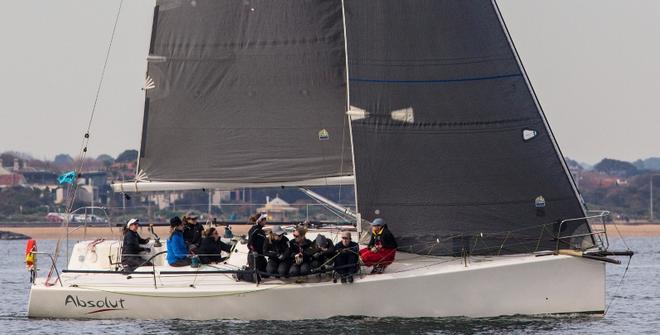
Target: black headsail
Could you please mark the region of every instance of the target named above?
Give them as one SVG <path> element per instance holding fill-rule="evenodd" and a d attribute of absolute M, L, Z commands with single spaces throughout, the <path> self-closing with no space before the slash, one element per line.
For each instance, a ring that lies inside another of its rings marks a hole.
<path fill-rule="evenodd" d="M 502 23 L 495 3 L 489 0 L 471 1 L 445 0 L 346 0 L 350 96 L 354 118 L 352 123 L 359 210 L 365 219 L 382 216 L 398 238 L 400 249 L 422 254 L 448 255 L 471 249 L 472 254 L 499 254 L 555 249 L 558 224 L 550 224 L 564 219 L 584 217 L 584 209 L 558 149 Z M 563 224 L 561 235 L 566 236 L 589 232 L 588 224 L 583 220 Z M 592 243 L 591 237 L 561 240 L 560 247 Z"/>
<path fill-rule="evenodd" d="M 142 177 L 151 181 L 245 184 L 292 182 L 352 175 L 350 140 L 346 115 L 346 83 L 344 41 L 341 1 L 308 0 L 294 1 L 248 0 L 200 0 L 192 1 L 158 0 L 155 13 L 147 75 L 155 86 L 147 91 L 139 167 Z"/>

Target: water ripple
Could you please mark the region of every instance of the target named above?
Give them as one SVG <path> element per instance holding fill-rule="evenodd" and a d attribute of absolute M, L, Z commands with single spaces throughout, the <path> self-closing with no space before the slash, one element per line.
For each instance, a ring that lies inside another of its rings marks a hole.
<path fill-rule="evenodd" d="M 101 320 L 27 319 L 26 314 L 29 283 L 23 262 L 23 254 L 11 250 L 22 250 L 24 241 L 0 241 L 0 255 L 6 255 L 0 264 L 0 282 L 4 284 L 3 299 L 0 305 L 0 333 L 77 335 L 92 334 L 124 334 L 128 333 L 151 334 L 291 334 L 330 334 L 336 335 L 383 334 L 426 334 L 430 335 L 447 334 L 591 334 L 657 334 L 660 327 L 660 305 L 657 301 L 660 290 L 660 257 L 660 238 L 648 237 L 627 238 L 628 243 L 637 253 L 633 258 L 626 281 L 615 296 L 614 292 L 623 272 L 624 266 L 607 266 L 608 302 L 616 298 L 606 317 L 594 317 L 582 315 L 545 316 L 541 317 L 515 316 L 477 319 L 461 318 L 420 318 L 412 319 L 396 318 L 340 317 L 323 320 L 301 321 L 251 321 L 229 320 L 204 321 L 168 320 Z M 39 241 L 43 251 L 52 249 L 53 241 Z M 622 248 L 615 240 L 613 248 Z"/>

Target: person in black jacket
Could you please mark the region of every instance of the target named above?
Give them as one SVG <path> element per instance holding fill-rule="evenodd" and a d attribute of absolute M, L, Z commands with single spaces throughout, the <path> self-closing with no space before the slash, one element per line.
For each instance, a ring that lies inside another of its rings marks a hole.
<path fill-rule="evenodd" d="M 205 232 L 206 237 L 202 241 L 200 246 L 197 250 L 201 264 L 207 264 L 221 262 L 226 259 L 221 256 L 221 250 L 230 253 L 231 251 L 231 246 L 221 241 L 219 232 L 216 228 L 212 227 Z"/>
<path fill-rule="evenodd" d="M 312 242 L 308 239 L 305 238 L 306 230 L 303 226 L 297 228 L 293 233 L 294 239 L 290 241 L 290 260 L 292 264 L 289 270 L 289 276 L 295 277 L 296 276 L 304 276 L 309 274 L 311 269 L 310 265 L 312 256 L 311 249 Z"/>
<path fill-rule="evenodd" d="M 288 237 L 284 236 L 286 232 L 279 226 L 273 226 L 272 229 L 264 243 L 263 254 L 269 258 L 266 267 L 266 272 L 270 274 L 274 274 L 278 277 L 288 277 L 288 273 L 290 265 L 289 254 L 290 250 Z"/>
<path fill-rule="evenodd" d="M 316 238 L 311 247 L 310 251 L 312 260 L 311 261 L 311 269 L 319 272 L 323 272 L 326 270 L 320 267 L 331 268 L 333 260 L 330 259 L 335 255 L 335 251 L 334 244 L 330 240 L 320 233 Z"/>
<path fill-rule="evenodd" d="M 266 239 L 266 235 L 263 229 L 267 222 L 267 214 L 260 214 L 256 219 L 255 223 L 248 232 L 248 238 L 247 245 L 249 250 L 247 256 L 248 270 L 253 270 L 255 269 L 259 272 L 266 273 L 266 258 L 262 255 L 264 243 Z M 261 277 L 267 277 L 267 275 L 258 275 L 256 276 L 248 274 L 241 274 L 236 276 L 236 280 L 242 280 L 254 282 L 259 281 Z"/>
<path fill-rule="evenodd" d="M 183 218 L 184 223 L 184 229 L 183 233 L 184 241 L 190 253 L 196 253 L 196 249 L 200 246 L 203 236 L 204 228 L 202 224 L 197 221 L 198 215 L 191 211 L 185 214 Z"/>
<path fill-rule="evenodd" d="M 336 244 L 334 248 L 337 254 L 334 261 L 334 266 L 335 272 L 341 279 L 341 283 L 353 283 L 353 275 L 358 271 L 358 259 L 359 261 L 358 253 L 359 245 L 355 242 L 352 241 L 351 234 L 348 230 L 341 233 L 341 241 Z"/>
<path fill-rule="evenodd" d="M 398 246 L 395 238 L 388 228 L 383 219 L 379 218 L 375 218 L 371 224 L 372 229 L 371 234 L 371 239 L 367 248 L 360 250 L 360 256 L 365 266 L 373 266 L 372 273 L 378 274 L 383 272 L 385 268 L 393 262 L 395 257 L 396 249 Z"/>
<path fill-rule="evenodd" d="M 141 247 L 140 244 L 148 244 L 149 238 L 145 239 L 141 238 L 137 232 L 139 221 L 138 219 L 133 218 L 128 221 L 125 229 L 124 230 L 124 234 L 122 250 L 122 263 L 125 272 L 131 272 L 141 265 L 152 265 L 149 262 L 145 263 L 143 258 L 139 254 L 142 252 L 150 252 L 150 248 Z"/>

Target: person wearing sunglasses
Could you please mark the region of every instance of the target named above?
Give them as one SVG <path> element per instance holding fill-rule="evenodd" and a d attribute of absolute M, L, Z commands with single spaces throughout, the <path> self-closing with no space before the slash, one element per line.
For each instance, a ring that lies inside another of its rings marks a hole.
<path fill-rule="evenodd" d="M 333 281 L 336 282 L 338 276 L 341 280 L 341 283 L 352 283 L 354 279 L 353 276 L 358 270 L 358 250 L 359 248 L 358 243 L 352 241 L 351 235 L 351 231 L 343 231 L 341 234 L 341 241 L 334 246 L 335 251 L 338 253 L 334 260 L 335 277 Z"/>
<path fill-rule="evenodd" d="M 311 256 L 312 252 L 311 248 L 312 242 L 308 239 L 304 237 L 307 231 L 303 226 L 299 226 L 293 233 L 294 239 L 290 241 L 290 257 L 291 265 L 289 271 L 289 277 L 305 276 L 309 274 L 311 269 Z"/>
<path fill-rule="evenodd" d="M 184 241 L 188 249 L 192 253 L 197 253 L 196 250 L 201 244 L 204 232 L 204 228 L 202 224 L 198 221 L 199 215 L 192 211 L 188 211 L 183 217 L 184 226 L 183 235 Z"/>

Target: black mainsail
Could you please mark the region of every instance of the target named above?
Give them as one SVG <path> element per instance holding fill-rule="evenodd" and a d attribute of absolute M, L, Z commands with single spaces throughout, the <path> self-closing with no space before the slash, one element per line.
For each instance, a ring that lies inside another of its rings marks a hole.
<path fill-rule="evenodd" d="M 563 219 L 585 217 L 581 201 L 511 43 L 495 3 L 490 1 L 418 0 L 346 0 L 346 8 L 351 108 L 364 114 L 353 118 L 352 126 L 359 211 L 366 220 L 383 217 L 399 239 L 400 249 L 423 254 L 448 255 L 469 251 L 475 254 L 498 254 L 554 249 L 556 245 L 557 222 Z M 585 220 L 562 224 L 562 236 L 590 232 Z M 591 242 L 590 238 L 563 239 L 559 247 Z"/>
<path fill-rule="evenodd" d="M 197 182 L 237 184 L 260 184 L 303 181 L 352 175 L 351 151 L 347 120 L 345 59 L 341 1 L 201 0 L 192 1 L 158 0 L 155 12 L 147 74 L 155 86 L 147 91 L 139 165 L 142 179 L 160 182 Z"/>

